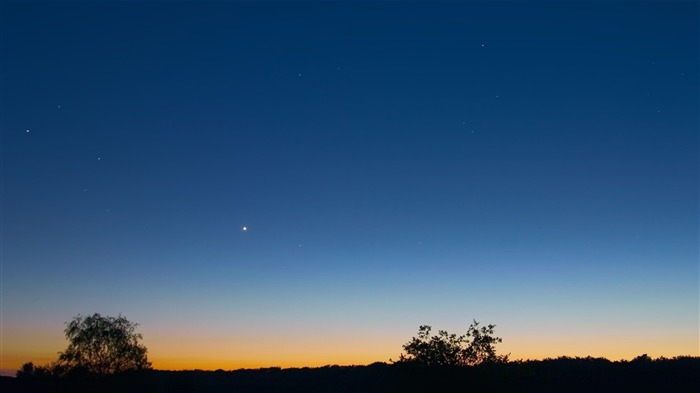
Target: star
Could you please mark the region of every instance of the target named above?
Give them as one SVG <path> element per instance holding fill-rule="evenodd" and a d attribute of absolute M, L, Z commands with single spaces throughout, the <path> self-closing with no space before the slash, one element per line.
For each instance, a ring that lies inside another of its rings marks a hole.
<path fill-rule="evenodd" d="M 242 231 L 246 232 L 247 231 L 247 227 L 245 226 L 243 226 L 242 229 Z"/>
<path fill-rule="evenodd" d="M 28 129 L 26 129 L 26 133 L 29 133 L 31 131 Z"/>

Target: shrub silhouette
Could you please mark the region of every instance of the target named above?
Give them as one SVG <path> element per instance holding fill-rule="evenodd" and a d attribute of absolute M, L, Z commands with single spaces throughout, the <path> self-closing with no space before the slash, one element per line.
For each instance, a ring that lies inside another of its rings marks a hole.
<path fill-rule="evenodd" d="M 52 366 L 36 366 L 31 362 L 27 362 L 17 371 L 16 376 L 19 379 L 46 379 L 51 377 L 52 373 Z"/>
<path fill-rule="evenodd" d="M 479 322 L 474 320 L 464 335 L 451 334 L 444 330 L 440 330 L 437 335 L 431 336 L 431 326 L 423 325 L 419 327 L 418 336 L 413 338 L 402 347 L 406 353 L 400 355 L 399 362 L 413 362 L 428 365 L 451 365 L 455 366 L 474 365 L 485 363 L 504 363 L 508 361 L 508 355 L 500 356 L 496 354 L 495 344 L 502 342 L 502 338 L 494 336 L 495 325 L 490 324 L 486 326 L 479 327 Z"/>

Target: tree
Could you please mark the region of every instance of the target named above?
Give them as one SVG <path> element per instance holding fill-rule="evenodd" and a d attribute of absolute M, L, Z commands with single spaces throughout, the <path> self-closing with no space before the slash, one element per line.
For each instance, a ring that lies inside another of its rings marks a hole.
<path fill-rule="evenodd" d="M 502 342 L 502 338 L 494 336 L 495 325 L 491 324 L 479 328 L 479 322 L 473 321 L 466 334 L 466 338 L 471 340 L 465 349 L 464 354 L 464 360 L 465 364 L 472 365 L 484 363 L 503 363 L 508 361 L 508 355 L 496 355 L 495 345 Z"/>
<path fill-rule="evenodd" d="M 60 353 L 58 363 L 67 370 L 83 370 L 93 374 L 101 375 L 118 373 L 129 370 L 151 369 L 151 364 L 147 359 L 147 348 L 138 342 L 142 339 L 142 334 L 136 333 L 137 324 L 131 322 L 121 315 L 114 317 L 103 316 L 96 313 L 90 316 L 77 316 L 71 321 L 67 323 L 65 334 L 69 344 L 65 352 Z"/>
<path fill-rule="evenodd" d="M 479 322 L 473 321 L 464 335 L 451 334 L 443 330 L 438 331 L 437 335 L 430 336 L 431 326 L 423 325 L 419 327 L 418 336 L 413 338 L 402 347 L 406 353 L 400 355 L 399 362 L 415 362 L 427 365 L 475 365 L 485 363 L 500 363 L 508 361 L 508 355 L 500 356 L 496 354 L 495 344 L 502 342 L 502 338 L 493 336 L 495 325 L 489 325 L 479 328 Z"/>
<path fill-rule="evenodd" d="M 52 375 L 50 366 L 36 366 L 31 362 L 26 362 L 16 373 L 16 377 L 22 379 L 29 379 L 46 378 Z"/>
<path fill-rule="evenodd" d="M 16 373 L 16 377 L 19 378 L 31 378 L 35 376 L 35 367 L 33 363 L 34 362 L 26 362 Z"/>

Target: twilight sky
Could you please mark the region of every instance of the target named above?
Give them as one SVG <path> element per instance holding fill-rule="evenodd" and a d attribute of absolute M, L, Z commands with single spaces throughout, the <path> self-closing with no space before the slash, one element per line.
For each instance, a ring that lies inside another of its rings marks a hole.
<path fill-rule="evenodd" d="M 64 324 L 77 314 L 119 314 L 139 324 L 154 367 L 176 369 L 363 364 L 395 358 L 421 324 L 463 333 L 472 319 L 497 325 L 501 351 L 516 359 L 590 355 L 625 360 L 644 353 L 653 356 L 699 355 L 699 36 L 698 2 L 446 2 L 442 3 L 352 2 L 58 2 L 2 2 L 1 191 L 1 368 L 15 371 L 23 362 L 47 363 L 65 348 Z"/>

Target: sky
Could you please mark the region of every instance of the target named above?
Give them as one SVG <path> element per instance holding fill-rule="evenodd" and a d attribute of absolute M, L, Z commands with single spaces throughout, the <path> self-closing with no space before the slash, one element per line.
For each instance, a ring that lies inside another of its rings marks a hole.
<path fill-rule="evenodd" d="M 25 2 L 1 2 L 1 251 L 1 369 L 12 375 L 24 362 L 49 363 L 66 347 L 64 324 L 79 314 L 122 315 L 137 324 L 155 369 L 223 369 L 368 364 L 397 358 L 421 324 L 462 334 L 473 320 L 496 325 L 499 352 L 517 360 L 580 355 L 626 360 L 645 353 L 653 357 L 700 356 L 699 191 L 699 2 Z"/>

